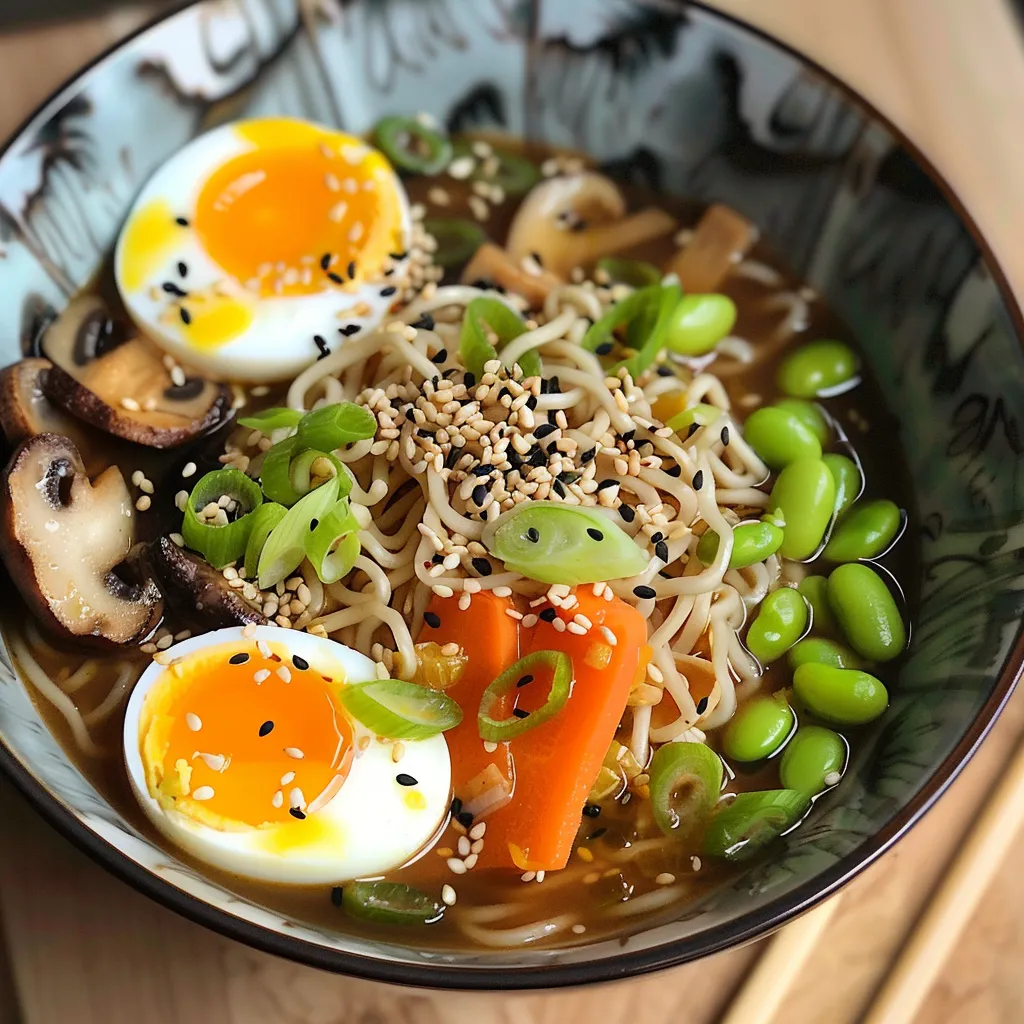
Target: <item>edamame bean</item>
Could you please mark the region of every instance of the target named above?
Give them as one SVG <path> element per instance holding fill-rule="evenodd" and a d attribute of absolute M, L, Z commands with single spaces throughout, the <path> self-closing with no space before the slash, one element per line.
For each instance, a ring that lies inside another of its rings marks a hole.
<path fill-rule="evenodd" d="M 821 458 L 801 458 L 787 465 L 781 472 L 771 492 L 769 509 L 781 511 L 784 522 L 784 539 L 780 549 L 783 556 L 796 560 L 806 559 L 813 555 L 819 546 L 832 517 L 835 497 L 835 485 L 832 475 Z"/>
<path fill-rule="evenodd" d="M 821 456 L 821 445 L 816 435 L 796 413 L 773 406 L 768 406 L 758 410 L 748 417 L 743 428 L 744 438 L 767 465 L 774 469 L 780 469 L 800 458 L 817 458 Z"/>
<path fill-rule="evenodd" d="M 808 663 L 798 667 L 793 676 L 793 690 L 800 701 L 817 717 L 825 721 L 842 725 L 859 725 L 872 721 L 882 714 L 888 705 L 888 693 L 882 682 L 865 671 L 854 669 L 842 669 L 818 663 Z"/>
<path fill-rule="evenodd" d="M 856 502 L 838 524 L 822 554 L 828 560 L 834 562 L 848 562 L 876 557 L 886 550 L 896 537 L 901 521 L 901 512 L 896 504 L 886 498 L 873 501 Z"/>
<path fill-rule="evenodd" d="M 683 297 L 675 308 L 666 335 L 666 343 L 669 349 L 680 354 L 692 356 L 701 355 L 711 350 L 718 342 L 728 335 L 735 323 L 737 312 L 734 302 L 728 296 L 720 294 L 688 294 Z"/>
<path fill-rule="evenodd" d="M 789 396 L 799 398 L 812 398 L 853 379 L 859 367 L 859 359 L 848 345 L 838 341 L 822 340 L 799 347 L 784 360 L 778 371 L 777 382 L 781 390 Z"/>
<path fill-rule="evenodd" d="M 748 649 L 762 665 L 767 665 L 779 658 L 800 639 L 807 627 L 809 616 L 807 603 L 795 589 L 783 586 L 766 597 L 748 630 L 746 641 Z"/>
<path fill-rule="evenodd" d="M 830 786 L 827 778 L 841 773 L 847 756 L 847 747 L 842 737 L 832 730 L 817 726 L 801 726 L 787 745 L 780 763 L 780 778 L 783 786 L 813 796 Z"/>
<path fill-rule="evenodd" d="M 862 487 L 862 479 L 860 471 L 856 463 L 851 459 L 843 455 L 832 453 L 828 453 L 822 457 L 834 480 L 836 493 L 834 505 L 834 513 L 837 518 L 843 514 L 853 503 L 861 491 Z"/>
<path fill-rule="evenodd" d="M 827 579 L 822 576 L 812 575 L 804 578 L 798 585 L 798 591 L 807 601 L 813 613 L 812 628 L 815 633 L 834 634 L 838 632 L 838 625 L 828 601 L 827 588 Z"/>
<path fill-rule="evenodd" d="M 814 433 L 822 447 L 828 444 L 832 436 L 832 429 L 826 417 L 819 406 L 813 402 L 801 399 L 784 399 L 775 403 L 775 407 L 794 413 Z"/>
<path fill-rule="evenodd" d="M 854 652 L 836 641 L 819 637 L 806 637 L 793 646 L 788 653 L 789 664 L 794 670 L 802 664 L 815 663 L 830 665 L 839 668 L 860 668 L 863 664 Z"/>
<path fill-rule="evenodd" d="M 752 700 L 743 704 L 727 726 L 723 739 L 723 750 L 728 757 L 740 762 L 753 762 L 769 757 L 781 747 L 790 733 L 794 720 L 793 711 L 784 700 L 773 697 L 765 697 Z"/>
<path fill-rule="evenodd" d="M 829 603 L 846 638 L 854 650 L 869 661 L 884 662 L 899 656 L 906 644 L 906 630 L 896 602 L 882 578 L 872 568 L 860 563 L 848 563 L 835 568 L 828 579 L 828 595 Z"/>
<path fill-rule="evenodd" d="M 738 569 L 763 561 L 778 550 L 784 538 L 783 531 L 774 524 L 763 522 L 739 524 L 733 531 L 733 548 L 729 563 L 729 568 Z M 713 562 L 718 550 L 719 536 L 713 531 L 707 531 L 698 542 L 697 553 L 698 557 L 703 564 L 708 565 Z"/>

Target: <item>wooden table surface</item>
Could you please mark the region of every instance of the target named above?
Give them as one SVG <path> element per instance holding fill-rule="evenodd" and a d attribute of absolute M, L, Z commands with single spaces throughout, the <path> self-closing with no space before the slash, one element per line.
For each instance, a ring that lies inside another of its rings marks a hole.
<path fill-rule="evenodd" d="M 5 781 L 0 782 L 0 1024 L 323 1024 L 394 1021 L 423 1024 L 459 1019 L 482 1024 L 542 1024 L 591 1015 L 605 1024 L 632 1022 L 703 1024 L 716 1020 L 764 946 L 756 944 L 648 978 L 585 990 L 505 996 L 421 992 L 333 977 L 252 951 L 191 924 L 131 891 L 98 868 L 42 824 Z M 719 0 L 714 4 L 762 26 L 821 60 L 887 112 L 945 171 L 990 238 L 1019 293 L 1024 295 L 1024 130 L 1024 45 L 1002 0 L 860 0 L 856 3 L 814 0 Z M 796 1024 L 851 1024 L 860 1017 L 1024 729 L 1024 689 L 1013 701 L 974 761 L 934 811 L 898 847 L 845 890 L 841 905 L 777 1019 Z M 1020 1024 L 1024 1019 L 1024 862 L 1015 851 L 1001 870 L 913 1024 Z M 147 15 L 135 10 L 0 38 L 0 137 L 4 136 L 65 76 Z"/>

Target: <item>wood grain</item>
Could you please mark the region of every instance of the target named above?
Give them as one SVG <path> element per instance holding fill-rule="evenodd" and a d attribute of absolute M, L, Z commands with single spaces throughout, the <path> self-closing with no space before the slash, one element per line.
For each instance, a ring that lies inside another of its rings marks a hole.
<path fill-rule="evenodd" d="M 385 1021 L 418 1024 L 470 1018 L 478 1024 L 558 1024 L 575 1016 L 608 1024 L 712 1024 L 758 956 L 762 946 L 751 945 L 664 974 L 594 989 L 504 996 L 419 992 L 333 977 L 260 954 L 190 924 L 134 893 L 92 864 L 44 826 L 4 781 L 0 780 L 0 908 L 14 977 L 27 1024 L 372 1024 Z M 1024 46 L 1000 0 L 863 0 L 851 5 L 813 0 L 719 0 L 717 6 L 765 27 L 817 57 L 889 114 L 945 171 L 985 231 L 1020 292 L 1024 292 L 1024 201 L 1019 184 L 1024 152 L 1019 110 L 1024 91 Z M 974 761 L 934 811 L 889 855 L 853 882 L 776 1020 L 852 1024 L 860 1017 L 1024 729 L 1024 691 L 1012 703 Z M 1017 1024 L 1024 1019 L 1024 873 L 1012 856 L 980 905 L 915 1024 Z M 0 38 L 0 136 L 8 132 L 59 81 L 146 15 L 139 9 L 69 26 L 48 27 Z M 0 1022 L 8 1022 L 0 983 Z"/>

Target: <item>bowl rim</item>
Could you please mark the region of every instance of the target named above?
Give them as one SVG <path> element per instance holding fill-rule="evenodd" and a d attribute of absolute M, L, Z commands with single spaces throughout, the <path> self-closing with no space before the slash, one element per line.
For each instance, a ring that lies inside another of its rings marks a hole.
<path fill-rule="evenodd" d="M 827 899 L 881 857 L 923 817 L 959 776 L 995 723 L 1024 672 L 1024 633 L 1022 629 L 1000 670 L 995 687 L 958 744 L 894 819 L 855 851 L 781 900 L 708 930 L 697 940 L 673 940 L 641 950 L 593 960 L 547 966 L 497 967 L 401 962 L 325 947 L 246 921 L 182 890 L 137 863 L 89 828 L 0 741 L 0 771 L 49 825 L 108 872 L 157 903 L 225 937 L 306 966 L 371 981 L 435 989 L 475 991 L 516 991 L 549 989 L 622 980 L 681 965 L 762 938 Z M 995 253 L 958 192 L 917 144 L 859 91 L 811 57 L 767 31 L 698 0 L 685 0 L 682 11 L 688 7 L 740 29 L 802 63 L 872 120 L 882 125 L 928 175 L 960 220 L 976 246 L 1004 304 L 1019 344 L 1024 348 L 1024 312 Z M 27 129 L 52 105 L 91 71 L 141 36 L 203 0 L 179 0 L 100 52 L 51 91 L 0 145 L 1 162 Z"/>

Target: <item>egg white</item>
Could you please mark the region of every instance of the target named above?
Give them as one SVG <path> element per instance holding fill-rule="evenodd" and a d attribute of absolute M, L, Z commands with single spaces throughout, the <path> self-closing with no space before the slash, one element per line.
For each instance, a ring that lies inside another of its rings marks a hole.
<path fill-rule="evenodd" d="M 419 741 L 404 741 L 405 753 L 397 765 L 392 758 L 393 743 L 381 740 L 360 723 L 350 719 L 357 753 L 341 790 L 318 810 L 307 810 L 307 820 L 227 832 L 210 827 L 172 809 L 166 811 L 149 792 L 140 746 L 140 718 L 147 696 L 171 669 L 153 662 L 134 689 L 127 708 L 123 736 L 125 763 L 133 792 L 146 816 L 167 839 L 199 860 L 236 875 L 257 880 L 300 885 L 334 884 L 383 873 L 405 864 L 435 838 L 446 819 L 450 802 L 451 768 L 447 745 L 442 735 Z M 241 626 L 223 629 L 187 640 L 167 650 L 173 661 L 210 647 L 234 642 L 247 648 L 261 638 L 277 650 L 300 655 L 314 670 L 351 684 L 375 679 L 374 662 L 348 647 L 303 632 L 270 626 L 258 627 L 253 637 L 244 637 Z M 406 802 L 410 789 L 395 781 L 399 772 L 412 776 L 425 800 L 423 809 L 411 809 Z M 361 738 L 369 736 L 369 747 L 359 752 Z"/>
<path fill-rule="evenodd" d="M 218 378 L 254 383 L 278 381 L 293 377 L 323 354 L 313 338 L 320 335 L 329 351 L 378 327 L 388 313 L 395 297 L 381 294 L 393 281 L 401 278 L 405 259 L 395 261 L 395 272 L 388 278 L 365 280 L 353 291 L 327 288 L 315 294 L 260 296 L 214 261 L 191 226 L 174 225 L 173 241 L 161 245 L 159 255 L 147 266 L 142 283 L 133 282 L 125 264 L 127 230 L 142 213 L 159 203 L 167 209 L 169 225 L 180 216 L 191 224 L 199 196 L 210 176 L 229 160 L 259 147 L 235 130 L 234 124 L 226 124 L 191 141 L 159 168 L 139 193 L 121 232 L 115 252 L 115 280 L 127 310 L 139 328 L 176 359 Z M 188 300 L 163 289 L 166 282 L 192 295 L 215 294 L 245 310 L 250 319 L 244 330 L 218 345 L 198 346 L 176 310 L 179 305 L 189 306 Z M 402 239 L 400 255 L 408 252 L 411 238 L 411 214 L 407 196 L 398 176 L 391 171 L 376 180 L 376 187 L 390 189 L 398 201 Z M 324 277 L 316 254 L 311 254 L 307 268 L 314 280 Z M 337 163 L 344 167 L 345 161 L 350 147 L 343 147 Z M 265 263 L 272 266 L 275 256 L 268 252 Z M 368 308 L 355 315 L 354 308 L 363 304 Z M 186 277 L 180 274 L 179 263 L 186 268 Z"/>

